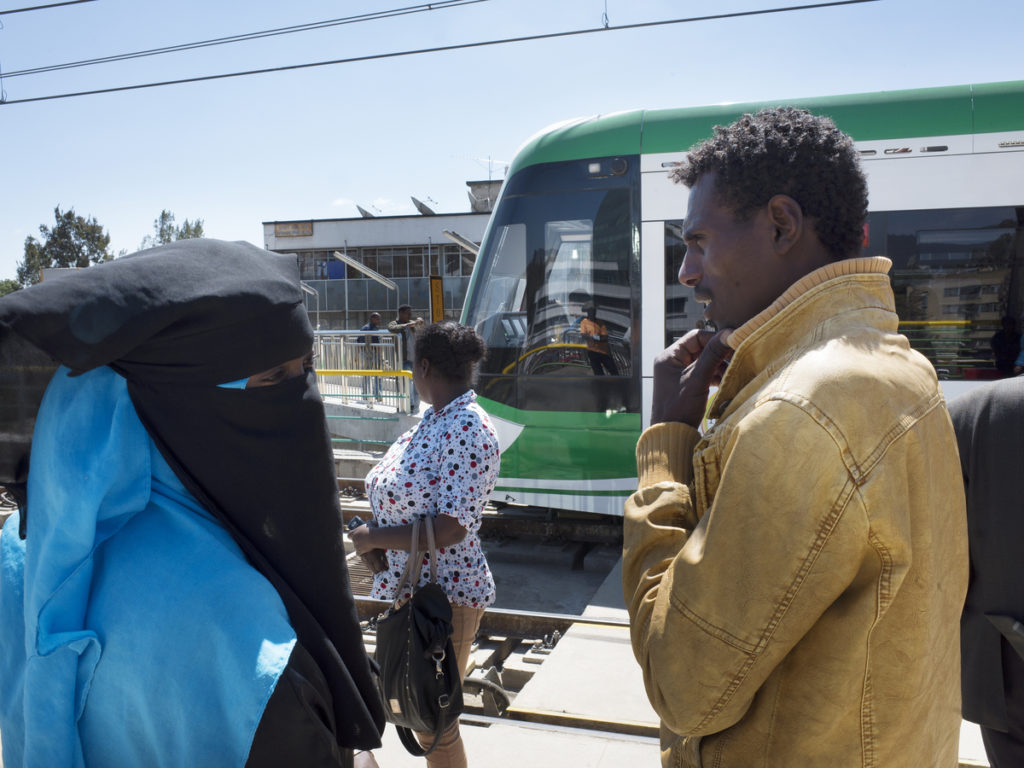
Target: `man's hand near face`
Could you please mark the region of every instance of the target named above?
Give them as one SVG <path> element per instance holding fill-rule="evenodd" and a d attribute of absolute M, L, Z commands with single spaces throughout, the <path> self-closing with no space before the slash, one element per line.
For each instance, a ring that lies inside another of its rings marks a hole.
<path fill-rule="evenodd" d="M 671 345 L 655 358 L 653 370 L 653 398 L 651 416 L 651 425 L 663 422 L 682 422 L 697 429 L 705 413 L 710 387 L 719 383 L 733 351 L 726 343 L 732 329 L 725 329 L 717 332 L 700 330 L 691 331 Z"/>

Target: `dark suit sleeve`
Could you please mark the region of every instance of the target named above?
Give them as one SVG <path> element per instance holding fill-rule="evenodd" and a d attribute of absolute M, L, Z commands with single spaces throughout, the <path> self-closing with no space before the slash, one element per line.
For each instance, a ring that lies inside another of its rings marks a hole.
<path fill-rule="evenodd" d="M 351 751 L 341 749 L 337 743 L 331 695 L 322 672 L 302 644 L 296 643 L 290 658 L 266 706 L 251 746 L 246 768 L 276 768 L 287 765 L 299 765 L 311 768 L 342 768 L 351 765 Z"/>
<path fill-rule="evenodd" d="M 948 408 L 957 441 L 962 473 L 966 489 L 969 479 L 969 459 L 971 454 L 972 422 L 974 415 L 972 406 L 963 398 L 959 398 L 949 403 Z"/>

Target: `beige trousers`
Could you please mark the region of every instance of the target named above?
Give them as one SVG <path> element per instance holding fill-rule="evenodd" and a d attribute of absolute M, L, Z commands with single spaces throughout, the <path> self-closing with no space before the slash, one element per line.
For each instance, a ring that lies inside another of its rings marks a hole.
<path fill-rule="evenodd" d="M 460 680 L 465 678 L 472 644 L 479 629 L 484 610 L 456 604 L 452 604 L 453 645 L 461 675 Z M 425 757 L 428 768 L 467 768 L 467 760 L 459 728 L 459 724 L 457 720 L 440 736 L 440 742 L 435 750 Z M 418 741 L 426 748 L 433 743 L 433 734 L 417 734 Z"/>

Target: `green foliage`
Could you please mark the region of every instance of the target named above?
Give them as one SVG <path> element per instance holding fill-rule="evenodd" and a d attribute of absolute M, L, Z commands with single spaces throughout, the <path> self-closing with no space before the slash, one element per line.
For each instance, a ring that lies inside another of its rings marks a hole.
<path fill-rule="evenodd" d="M 0 298 L 21 288 L 20 284 L 16 280 L 10 279 L 0 279 Z"/>
<path fill-rule="evenodd" d="M 76 215 L 72 209 L 62 212 L 59 206 L 54 209 L 55 223 L 52 228 L 43 225 L 39 226 L 40 240 L 30 235 L 25 241 L 24 258 L 17 266 L 17 282 L 23 287 L 39 282 L 42 269 L 59 267 L 64 268 L 77 267 L 82 268 L 109 260 L 114 257 L 109 249 L 110 237 L 93 217 L 87 219 Z"/>
<path fill-rule="evenodd" d="M 167 244 L 176 240 L 195 238 L 200 238 L 204 236 L 203 219 L 197 219 L 193 221 L 186 219 L 180 227 L 175 227 L 175 217 L 173 213 L 167 210 L 162 210 L 159 216 L 153 222 L 154 234 L 146 236 L 140 245 L 140 250 Z"/>
<path fill-rule="evenodd" d="M 204 237 L 203 220 L 197 219 L 192 222 L 186 219 L 178 230 L 176 239 L 181 239 L 200 238 Z"/>

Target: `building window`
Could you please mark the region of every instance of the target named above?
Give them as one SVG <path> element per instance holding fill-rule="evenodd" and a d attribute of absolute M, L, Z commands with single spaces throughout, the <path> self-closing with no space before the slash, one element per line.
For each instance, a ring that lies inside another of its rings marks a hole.
<path fill-rule="evenodd" d="M 328 264 L 332 258 L 328 251 L 301 251 L 295 253 L 300 273 L 300 279 L 305 280 L 328 279 Z"/>
<path fill-rule="evenodd" d="M 404 248 L 394 248 L 392 251 L 392 274 L 387 276 L 396 277 L 409 277 L 409 261 L 408 250 Z"/>
<path fill-rule="evenodd" d="M 420 277 L 424 276 L 424 255 L 421 248 L 411 248 L 409 255 L 409 277 Z"/>
<path fill-rule="evenodd" d="M 446 276 L 453 276 L 470 277 L 475 261 L 475 255 L 468 251 L 457 245 L 443 245 L 442 250 L 444 269 L 443 273 L 436 272 L 433 274 L 442 274 Z"/>

